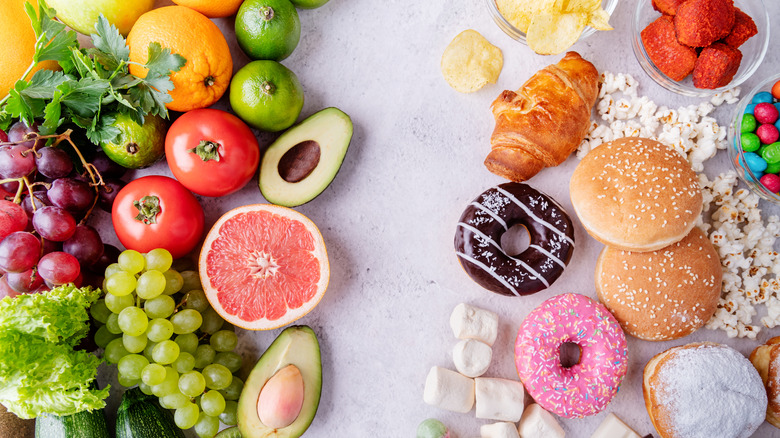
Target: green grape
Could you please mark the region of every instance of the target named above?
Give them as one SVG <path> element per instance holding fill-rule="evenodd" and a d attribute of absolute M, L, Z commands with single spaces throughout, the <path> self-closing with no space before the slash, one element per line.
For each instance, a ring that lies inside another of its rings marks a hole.
<path fill-rule="evenodd" d="M 193 289 L 185 295 L 185 308 L 197 310 L 199 312 L 203 312 L 209 308 L 209 303 L 207 298 L 205 294 L 202 290 L 197 289 Z"/>
<path fill-rule="evenodd" d="M 202 312 L 203 322 L 200 328 L 201 331 L 205 333 L 210 334 L 214 333 L 221 329 L 225 321 L 211 308 L 210 308 Z"/>
<path fill-rule="evenodd" d="M 102 324 L 105 324 L 109 315 L 112 312 L 106 307 L 106 303 L 104 299 L 98 299 L 90 308 L 90 314 L 92 318 Z"/>
<path fill-rule="evenodd" d="M 231 351 L 235 349 L 238 341 L 237 336 L 234 332 L 226 330 L 220 330 L 211 335 L 210 341 L 210 345 L 218 352 L 226 352 Z"/>
<path fill-rule="evenodd" d="M 155 363 L 151 363 L 144 367 L 142 372 L 141 379 L 144 383 L 150 386 L 158 385 L 164 382 L 167 373 L 164 366 Z"/>
<path fill-rule="evenodd" d="M 137 279 L 136 294 L 143 299 L 152 299 L 162 294 L 166 285 L 166 278 L 160 271 L 150 270 L 145 272 Z"/>
<path fill-rule="evenodd" d="M 126 308 L 134 305 L 135 301 L 133 294 L 119 296 L 109 293 L 106 294 L 105 302 L 107 307 L 111 312 L 115 314 L 119 314 L 122 310 Z"/>
<path fill-rule="evenodd" d="M 237 418 L 238 402 L 231 400 L 225 401 L 225 407 L 223 412 L 219 416 L 220 421 L 226 425 L 231 426 L 237 425 Z"/>
<path fill-rule="evenodd" d="M 146 335 L 149 340 L 156 342 L 164 341 L 170 339 L 173 333 L 173 324 L 169 320 L 162 318 L 155 318 L 150 321 L 147 328 Z"/>
<path fill-rule="evenodd" d="M 168 295 L 172 295 L 180 291 L 184 283 L 182 278 L 180 274 L 176 270 L 169 269 L 163 273 L 166 283 L 163 294 Z"/>
<path fill-rule="evenodd" d="M 122 338 L 116 338 L 108 343 L 105 349 L 104 353 L 104 357 L 109 363 L 116 364 L 125 356 L 130 353 L 124 347 Z"/>
<path fill-rule="evenodd" d="M 125 296 L 130 294 L 135 290 L 137 281 L 134 275 L 125 271 L 120 271 L 106 278 L 105 288 L 107 292 L 117 296 Z"/>
<path fill-rule="evenodd" d="M 147 344 L 147 337 L 143 334 L 139 336 L 132 336 L 125 333 L 123 336 L 123 344 L 126 350 L 131 353 L 139 353 L 143 352 Z"/>
<path fill-rule="evenodd" d="M 117 378 L 118 381 L 121 386 L 128 388 L 135 386 L 142 382 L 140 382 L 140 380 L 128 378 L 120 374 Z"/>
<path fill-rule="evenodd" d="M 189 402 L 184 406 L 180 408 L 176 409 L 174 416 L 174 420 L 177 427 L 184 430 L 191 428 L 198 422 L 199 416 L 199 409 L 197 405 L 193 403 Z"/>
<path fill-rule="evenodd" d="M 194 355 L 195 359 L 195 368 L 201 369 L 210 364 L 213 363 L 216 353 L 214 349 L 208 344 L 203 344 L 198 346 Z"/>
<path fill-rule="evenodd" d="M 166 373 L 165 379 L 162 384 L 155 385 L 152 387 L 154 394 L 159 398 L 163 397 L 167 395 L 175 393 L 179 391 L 178 387 L 179 375 L 173 368 L 169 367 L 165 367 Z"/>
<path fill-rule="evenodd" d="M 128 354 L 120 359 L 117 365 L 119 375 L 131 380 L 141 380 L 143 369 L 150 363 L 144 356 L 137 354 Z"/>
<path fill-rule="evenodd" d="M 197 289 L 202 290 L 202 286 L 199 275 L 198 271 L 188 270 L 179 272 L 183 280 L 183 284 L 181 290 L 183 292 L 188 292 L 192 290 Z"/>
<path fill-rule="evenodd" d="M 161 273 L 167 271 L 171 266 L 173 262 L 173 259 L 169 251 L 163 248 L 158 248 L 150 251 L 144 255 L 145 259 L 146 271 L 155 270 L 161 272 Z"/>
<path fill-rule="evenodd" d="M 94 339 L 97 346 L 101 348 L 105 349 L 109 342 L 118 337 L 118 335 L 114 334 L 109 331 L 107 326 L 104 325 L 99 327 L 94 335 Z"/>
<path fill-rule="evenodd" d="M 177 390 L 175 393 L 166 395 L 160 399 L 161 406 L 164 402 L 167 406 L 164 406 L 168 409 L 178 409 L 183 407 L 190 403 L 190 399 Z"/>
<path fill-rule="evenodd" d="M 181 375 L 179 379 L 178 386 L 179 390 L 185 395 L 192 397 L 196 397 L 201 394 L 202 394 L 206 386 L 206 382 L 204 376 L 199 372 L 195 371 L 191 371 Z"/>
<path fill-rule="evenodd" d="M 121 328 L 118 323 L 118 314 L 112 314 L 108 318 L 106 322 L 106 327 L 109 332 L 116 335 L 119 335 L 123 333 Z"/>
<path fill-rule="evenodd" d="M 219 391 L 223 396 L 227 400 L 238 400 L 240 396 L 244 386 L 244 382 L 237 376 L 233 376 L 232 380 L 230 384 L 227 388 Z"/>
<path fill-rule="evenodd" d="M 174 333 L 179 334 L 191 333 L 197 330 L 201 325 L 203 320 L 201 314 L 197 311 L 193 309 L 184 309 L 174 314 L 170 319 L 173 325 Z"/>
<path fill-rule="evenodd" d="M 148 326 L 148 318 L 143 310 L 134 306 L 130 306 L 121 311 L 118 317 L 119 326 L 124 333 L 134 336 L 139 336 L 145 333 Z"/>
<path fill-rule="evenodd" d="M 159 318 L 167 318 L 174 312 L 176 304 L 174 300 L 170 296 L 162 295 L 155 298 L 148 300 L 144 303 L 144 309 L 150 319 Z"/>
<path fill-rule="evenodd" d="M 214 359 L 213 363 L 219 364 L 224 366 L 234 373 L 240 370 L 243 360 L 241 356 L 234 352 L 231 351 L 227 352 L 223 352 L 217 353 Z"/>
<path fill-rule="evenodd" d="M 145 266 L 145 259 L 143 255 L 137 251 L 133 250 L 124 250 L 118 257 L 118 264 L 123 270 L 128 272 L 132 274 L 137 274 L 144 270 Z"/>
<path fill-rule="evenodd" d="M 199 342 L 197 335 L 193 333 L 189 333 L 175 336 L 175 341 L 180 347 L 180 351 L 189 353 L 194 355 L 198 346 Z"/>
<path fill-rule="evenodd" d="M 143 353 L 145 357 L 151 361 L 153 361 L 152 353 L 154 348 L 157 344 L 156 342 L 148 341 Z"/>
<path fill-rule="evenodd" d="M 193 370 L 195 365 L 195 359 L 193 355 L 187 352 L 180 352 L 179 357 L 173 362 L 172 366 L 180 373 L 185 373 Z"/>
<path fill-rule="evenodd" d="M 145 394 L 148 395 L 153 395 L 153 391 L 151 386 L 148 385 L 143 382 L 142 382 L 138 384 L 139 389 Z"/>
<path fill-rule="evenodd" d="M 166 365 L 174 362 L 178 357 L 180 352 L 178 344 L 170 340 L 165 340 L 158 343 L 154 348 L 152 352 L 152 356 L 155 362 Z"/>
<path fill-rule="evenodd" d="M 219 430 L 219 420 L 217 417 L 208 415 L 204 412 L 200 412 L 199 418 L 197 422 L 194 426 L 194 430 L 200 438 L 213 438 Z"/>
<path fill-rule="evenodd" d="M 208 415 L 213 417 L 217 417 L 224 411 L 226 404 L 223 396 L 217 390 L 211 390 L 202 395 L 200 403 L 201 410 Z"/>
<path fill-rule="evenodd" d="M 220 364 L 210 364 L 203 368 L 202 373 L 206 382 L 206 387 L 213 389 L 219 390 L 227 388 L 230 384 L 233 376 L 229 369 Z"/>
<path fill-rule="evenodd" d="M 118 263 L 112 263 L 106 267 L 104 274 L 104 277 L 107 278 L 118 272 L 122 271 L 122 269 Z"/>

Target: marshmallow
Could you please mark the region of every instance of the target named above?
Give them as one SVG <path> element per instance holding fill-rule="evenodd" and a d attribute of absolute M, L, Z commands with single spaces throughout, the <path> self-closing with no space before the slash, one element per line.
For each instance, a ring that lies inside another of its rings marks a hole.
<path fill-rule="evenodd" d="M 481 438 L 520 438 L 520 437 L 514 423 L 504 422 L 482 425 L 480 431 Z"/>
<path fill-rule="evenodd" d="M 544 409 L 539 405 L 534 403 L 528 406 L 524 411 L 520 420 L 518 431 L 522 438 L 564 438 L 565 433 L 553 415 Z"/>
<path fill-rule="evenodd" d="M 492 350 L 490 346 L 482 342 L 475 339 L 466 339 L 457 343 L 453 349 L 452 357 L 457 371 L 468 377 L 478 377 L 485 373 L 489 367 L 492 356 Z"/>
<path fill-rule="evenodd" d="M 426 380 L 424 392 L 424 399 L 425 403 L 447 410 L 463 413 L 469 412 L 474 404 L 475 396 L 475 389 L 474 380 L 458 373 L 441 367 L 435 366 L 431 368 Z"/>
<path fill-rule="evenodd" d="M 497 336 L 498 328 L 498 315 L 492 312 L 461 303 L 455 307 L 450 318 L 450 324 L 455 336 L 460 339 L 475 339 L 483 342 L 489 346 L 492 346 Z"/>
<path fill-rule="evenodd" d="M 639 434 L 629 427 L 613 413 L 609 413 L 592 435 L 591 438 L 641 438 Z"/>
<path fill-rule="evenodd" d="M 522 415 L 524 407 L 524 388 L 521 382 L 512 380 L 496 378 L 475 378 L 476 418 L 515 422 L 519 421 Z"/>

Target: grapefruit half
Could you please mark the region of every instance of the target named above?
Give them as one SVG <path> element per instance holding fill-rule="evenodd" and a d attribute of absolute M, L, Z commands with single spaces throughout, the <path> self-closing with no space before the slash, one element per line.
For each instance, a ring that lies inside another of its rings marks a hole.
<path fill-rule="evenodd" d="M 239 207 L 224 214 L 207 234 L 199 259 L 199 271 L 205 294 L 215 311 L 231 324 L 250 330 L 267 330 L 287 325 L 304 316 L 318 304 L 327 287 L 329 279 L 329 264 L 325 245 L 319 230 L 313 222 L 297 211 L 284 207 L 266 204 L 257 204 Z"/>

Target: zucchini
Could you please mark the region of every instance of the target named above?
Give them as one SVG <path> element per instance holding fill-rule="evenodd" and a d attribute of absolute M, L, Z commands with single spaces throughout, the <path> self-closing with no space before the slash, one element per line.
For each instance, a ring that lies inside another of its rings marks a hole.
<path fill-rule="evenodd" d="M 124 394 L 117 413 L 116 438 L 184 438 L 183 432 L 175 425 L 172 412 L 161 407 L 158 402 L 156 396 L 144 394 L 138 387 L 127 390 Z"/>
<path fill-rule="evenodd" d="M 227 428 L 216 434 L 214 438 L 242 438 L 242 436 L 238 428 L 239 427 L 233 426 L 234 427 Z"/>
<path fill-rule="evenodd" d="M 85 411 L 67 416 L 59 416 L 48 414 L 39 415 L 36 419 L 35 424 L 35 438 L 110 438 L 104 413 L 102 409 L 97 409 L 92 411 Z"/>

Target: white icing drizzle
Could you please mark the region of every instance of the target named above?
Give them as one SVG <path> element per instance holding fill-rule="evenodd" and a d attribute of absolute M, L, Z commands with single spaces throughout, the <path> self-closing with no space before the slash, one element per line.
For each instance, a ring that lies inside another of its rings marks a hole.
<path fill-rule="evenodd" d="M 517 296 L 520 296 L 516 289 L 510 284 L 502 277 L 496 274 L 494 270 L 490 269 L 489 267 L 475 259 L 461 252 L 456 252 L 456 255 L 474 264 L 490 274 L 497 280 L 514 294 Z"/>
<path fill-rule="evenodd" d="M 480 203 L 476 202 L 472 202 L 471 204 L 480 210 L 488 214 L 489 215 L 500 224 L 501 224 L 504 229 L 508 231 L 508 226 L 504 220 L 491 210 L 486 207 Z"/>
<path fill-rule="evenodd" d="M 556 256 L 537 245 L 531 244 L 533 245 L 529 245 L 529 247 L 533 248 L 545 255 L 554 261 L 563 268 L 566 268 L 566 264 Z"/>
<path fill-rule="evenodd" d="M 525 211 L 528 216 L 537 222 L 541 223 L 541 224 L 555 233 L 559 235 L 569 242 L 570 244 L 574 245 L 574 240 L 568 237 L 565 233 L 548 222 L 540 218 L 533 213 L 526 205 L 521 202 L 514 196 L 510 193 L 500 187 L 495 187 L 496 190 L 501 193 Z"/>

